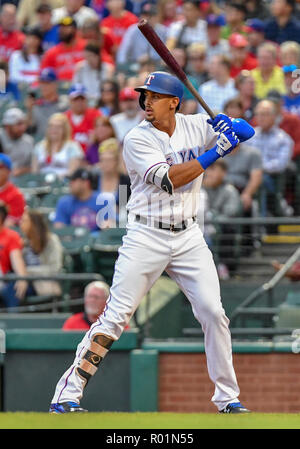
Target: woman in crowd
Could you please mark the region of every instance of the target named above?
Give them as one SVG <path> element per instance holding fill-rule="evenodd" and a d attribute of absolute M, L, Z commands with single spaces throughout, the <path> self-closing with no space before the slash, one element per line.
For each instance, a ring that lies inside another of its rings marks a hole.
<path fill-rule="evenodd" d="M 37 211 L 28 209 L 24 213 L 21 220 L 20 225 L 21 230 L 24 236 L 24 242 L 23 257 L 25 262 L 27 273 L 31 275 L 51 276 L 60 272 L 63 266 L 63 248 L 58 236 L 54 233 L 50 232 L 46 221 L 41 213 Z M 59 295 L 61 292 L 60 285 L 54 281 L 34 281 L 32 285 L 33 291 L 38 295 Z"/>
<path fill-rule="evenodd" d="M 87 149 L 86 156 L 86 160 L 88 164 L 93 165 L 99 162 L 99 146 L 104 140 L 115 137 L 115 132 L 113 127 L 108 117 L 101 116 L 96 119 L 94 131 L 92 137 L 93 141 Z"/>
<path fill-rule="evenodd" d="M 9 60 L 9 72 L 10 80 L 17 83 L 23 83 L 30 84 L 36 81 L 39 73 L 41 58 L 43 52 L 42 43 L 42 34 L 36 29 L 32 28 L 25 31 L 26 37 L 22 49 L 13 51 Z"/>
<path fill-rule="evenodd" d="M 83 151 L 80 145 L 71 139 L 71 131 L 68 119 L 66 115 L 61 113 L 56 113 L 51 116 L 49 120 L 45 138 L 36 144 L 34 150 L 32 166 L 32 171 L 45 173 L 50 172 L 57 174 L 59 177 L 64 178 L 74 171 L 80 164 L 84 157 Z"/>
<path fill-rule="evenodd" d="M 101 111 L 103 115 L 109 117 L 120 112 L 119 107 L 119 86 L 118 82 L 111 80 L 106 80 L 102 82 L 101 89 L 101 97 L 98 106 L 99 110 Z"/>

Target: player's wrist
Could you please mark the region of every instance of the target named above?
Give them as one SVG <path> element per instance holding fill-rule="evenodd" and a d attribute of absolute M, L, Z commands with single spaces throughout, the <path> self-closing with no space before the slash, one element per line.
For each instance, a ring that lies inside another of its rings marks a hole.
<path fill-rule="evenodd" d="M 196 158 L 204 170 L 215 162 L 217 159 L 221 157 L 221 155 L 217 152 L 218 146 L 219 145 L 215 145 L 215 146 L 201 155 Z"/>

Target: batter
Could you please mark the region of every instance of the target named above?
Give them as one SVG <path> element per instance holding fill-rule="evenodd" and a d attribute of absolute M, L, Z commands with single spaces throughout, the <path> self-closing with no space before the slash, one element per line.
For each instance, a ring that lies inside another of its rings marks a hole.
<path fill-rule="evenodd" d="M 183 94 L 183 86 L 176 78 L 165 72 L 154 72 L 147 77 L 144 85 L 136 89 L 140 94 L 140 105 L 145 111 L 145 119 L 127 134 L 124 141 L 123 156 L 131 181 L 131 196 L 127 206 L 129 214 L 127 228 L 115 267 L 115 271 L 108 301 L 104 311 L 86 334 L 77 349 L 74 362 L 58 382 L 50 408 L 51 413 L 84 412 L 80 404 L 84 388 L 115 340 L 119 338 L 142 299 L 164 271 L 177 283 L 190 302 L 194 316 L 201 325 L 205 336 L 205 347 L 209 377 L 216 387 L 212 399 L 220 413 L 243 413 L 249 411 L 239 401 L 239 389 L 232 361 L 231 337 L 228 326 L 229 322 L 221 303 L 219 282 L 212 255 L 195 220 L 199 207 L 199 194 L 204 170 L 217 159 L 231 152 L 240 143 L 233 129 L 231 119 L 221 113 L 213 121 L 203 114 L 185 115 L 178 113 Z"/>

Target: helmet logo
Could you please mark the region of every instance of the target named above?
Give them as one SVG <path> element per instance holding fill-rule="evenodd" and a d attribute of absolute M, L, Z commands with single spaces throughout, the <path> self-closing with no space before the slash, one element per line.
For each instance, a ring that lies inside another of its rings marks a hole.
<path fill-rule="evenodd" d="M 155 75 L 150 74 L 147 79 L 146 84 L 146 85 L 150 85 L 153 78 L 154 80 L 155 76 Z"/>

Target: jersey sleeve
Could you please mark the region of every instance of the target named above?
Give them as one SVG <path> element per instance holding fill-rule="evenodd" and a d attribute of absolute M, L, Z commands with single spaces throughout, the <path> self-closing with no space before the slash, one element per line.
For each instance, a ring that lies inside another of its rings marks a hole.
<path fill-rule="evenodd" d="M 127 135 L 124 140 L 123 155 L 124 161 L 128 172 L 137 172 L 144 182 L 147 182 L 147 178 L 154 167 L 158 167 L 161 165 L 167 164 L 166 158 L 163 152 L 159 147 L 157 142 L 152 138 L 147 139 L 148 133 L 142 136 L 133 136 Z"/>

